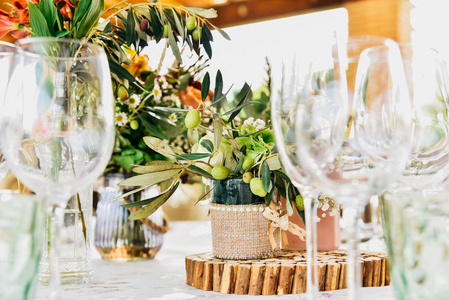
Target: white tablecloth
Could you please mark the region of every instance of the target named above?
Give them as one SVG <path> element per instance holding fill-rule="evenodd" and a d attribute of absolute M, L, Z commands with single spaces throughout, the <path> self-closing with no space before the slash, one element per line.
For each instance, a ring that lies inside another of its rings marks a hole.
<path fill-rule="evenodd" d="M 264 299 L 268 300 L 275 299 L 305 299 L 305 295 L 269 296 L 247 296 L 229 295 L 199 290 L 185 284 L 185 273 L 184 258 L 188 255 L 211 251 L 210 222 L 189 221 L 187 222 L 171 222 L 171 229 L 165 236 L 163 247 L 153 260 L 148 261 L 123 263 L 104 261 L 95 250 L 93 263 L 94 273 L 94 279 L 93 284 L 64 286 L 61 299 L 68 300 L 74 299 L 79 300 L 97 299 L 118 300 L 177 300 L 200 299 Z M 391 287 L 382 287 L 378 288 L 362 288 L 359 300 L 394 300 L 393 292 Z M 320 293 L 320 299 L 345 299 L 347 294 L 346 290 L 329 292 Z M 36 299 L 47 300 L 48 288 L 39 285 Z"/>

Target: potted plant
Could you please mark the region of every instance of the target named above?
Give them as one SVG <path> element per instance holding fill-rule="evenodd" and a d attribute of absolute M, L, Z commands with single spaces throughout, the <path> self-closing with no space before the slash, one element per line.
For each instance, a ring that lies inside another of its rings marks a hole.
<path fill-rule="evenodd" d="M 260 101 L 251 101 L 252 93 L 250 88 L 246 83 L 236 97 L 235 105 L 228 109 L 220 72 L 218 70 L 213 97 L 209 98 L 210 75 L 206 72 L 201 91 L 201 102 L 197 109 L 183 109 L 184 122 L 188 130 L 188 139 L 190 147 L 188 151 L 171 146 L 168 141 L 154 137 L 145 137 L 144 141 L 147 146 L 170 160 L 153 161 L 132 170 L 139 174 L 123 181 L 119 185 L 139 187 L 119 197 L 126 197 L 144 188 L 159 184 L 162 192 L 156 196 L 136 202 L 123 205 L 125 207 L 139 208 L 128 218 L 135 219 L 145 218 L 153 213 L 170 198 L 179 185 L 180 178 L 186 173 L 202 176 L 207 185 L 203 194 L 199 197 L 198 201 L 210 199 L 210 211 L 212 219 L 213 249 L 214 255 L 221 258 L 236 259 L 262 258 L 276 255 L 280 247 L 280 230 L 293 232 L 304 239 L 304 230 L 288 221 L 288 215 L 292 215 L 295 207 L 303 217 L 302 197 L 283 171 L 275 147 L 273 133 L 265 121 L 248 116 L 241 118 L 242 110 L 252 105 L 260 105 Z M 284 197 L 289 200 L 284 211 L 274 195 L 276 190 Z M 204 126 L 203 121 L 207 122 L 211 126 Z M 199 130 L 203 130 L 205 134 L 199 134 Z M 166 111 L 173 110 L 166 107 Z"/>

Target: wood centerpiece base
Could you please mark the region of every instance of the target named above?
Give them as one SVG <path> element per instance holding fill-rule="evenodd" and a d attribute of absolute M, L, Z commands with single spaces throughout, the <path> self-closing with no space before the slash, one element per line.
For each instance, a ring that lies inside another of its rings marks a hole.
<path fill-rule="evenodd" d="M 227 294 L 252 295 L 280 295 L 305 293 L 307 277 L 306 251 L 282 251 L 279 257 L 274 258 L 254 260 L 227 260 L 215 258 L 212 253 L 203 253 L 185 257 L 186 271 L 186 283 L 199 289 Z M 346 260 L 347 252 L 343 250 L 318 252 L 318 274 L 320 291 L 329 291 L 347 288 L 347 264 Z M 377 287 L 389 285 L 390 281 L 386 254 L 377 252 L 363 252 L 359 255 L 363 277 L 363 287 Z"/>

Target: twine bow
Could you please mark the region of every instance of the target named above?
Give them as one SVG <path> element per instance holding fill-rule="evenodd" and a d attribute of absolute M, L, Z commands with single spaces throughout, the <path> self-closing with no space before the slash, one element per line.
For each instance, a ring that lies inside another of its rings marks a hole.
<path fill-rule="evenodd" d="M 273 249 L 277 247 L 275 236 L 274 234 L 276 229 L 279 228 L 280 230 L 287 231 L 298 237 L 303 241 L 305 241 L 306 235 L 306 231 L 302 228 L 295 224 L 289 221 L 287 213 L 281 216 L 278 211 L 273 209 L 267 206 L 262 214 L 262 215 L 271 222 L 271 224 L 268 233 L 270 242 Z"/>

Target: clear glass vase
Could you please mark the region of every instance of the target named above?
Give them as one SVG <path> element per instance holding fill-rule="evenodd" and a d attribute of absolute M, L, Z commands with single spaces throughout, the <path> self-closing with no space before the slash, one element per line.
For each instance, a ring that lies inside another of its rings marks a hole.
<path fill-rule="evenodd" d="M 122 200 L 112 201 L 115 198 L 128 191 L 130 189 L 118 186 L 119 182 L 125 179 L 125 174 L 106 174 L 104 177 L 104 187 L 99 190 L 100 197 L 96 212 L 96 219 L 94 243 L 96 248 L 99 252 L 103 259 L 115 261 L 135 261 L 152 259 L 159 251 L 163 243 L 163 234 L 165 231 L 160 229 L 166 228 L 161 207 L 148 218 L 154 229 L 139 220 L 127 220 L 130 213 L 128 209 L 121 206 L 123 204 Z M 156 185 L 150 188 L 134 194 L 127 198 L 128 201 L 138 201 L 141 199 L 147 199 L 160 193 Z"/>
<path fill-rule="evenodd" d="M 62 284 L 72 284 L 89 283 L 93 280 L 92 259 L 92 209 L 93 187 L 91 186 L 70 198 L 64 210 L 63 225 L 60 232 L 61 241 L 60 250 L 60 275 Z M 39 278 L 41 283 L 47 285 L 50 278 L 50 251 L 52 243 L 49 237 L 50 219 L 50 211 L 52 208 L 50 206 L 46 223 L 45 237 L 43 247 L 42 258 L 40 264 L 40 269 Z"/>

